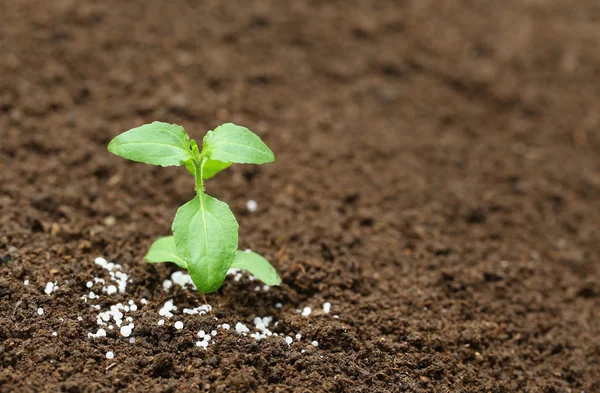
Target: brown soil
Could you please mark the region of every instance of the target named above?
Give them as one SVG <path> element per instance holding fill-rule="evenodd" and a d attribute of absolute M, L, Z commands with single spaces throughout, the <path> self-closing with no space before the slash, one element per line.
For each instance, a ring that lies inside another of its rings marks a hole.
<path fill-rule="evenodd" d="M 3 1 L 0 18 L 0 392 L 189 392 L 600 392 L 600 79 L 600 10 L 597 0 L 413 1 L 147 1 Z M 181 308 L 202 305 L 201 295 L 179 288 L 166 292 L 161 285 L 176 268 L 146 265 L 141 258 L 152 240 L 168 233 L 176 208 L 193 196 L 193 180 L 180 168 L 159 168 L 128 162 L 106 152 L 107 141 L 122 131 L 156 119 L 183 125 L 195 138 L 224 121 L 234 121 L 258 132 L 276 153 L 277 163 L 261 167 L 236 166 L 209 182 L 208 192 L 229 203 L 240 221 L 240 248 L 252 248 L 272 260 L 283 276 L 284 286 L 255 292 L 256 281 L 228 279 L 221 291 L 208 296 L 214 315 L 182 315 Z M 194 346 L 197 330 L 241 322 L 252 328 L 254 316 L 273 316 L 277 333 L 303 334 L 289 347 L 280 336 L 260 341 L 221 329 L 207 350 Z M 111 330 L 103 340 L 86 337 L 97 330 L 95 304 L 105 307 L 135 299 L 133 343 Z M 125 293 L 83 302 L 87 281 L 107 273 L 93 263 L 98 255 L 120 264 L 132 278 Z M 171 298 L 179 308 L 175 317 L 158 327 L 158 309 Z M 256 214 L 245 211 L 248 198 L 259 202 Z M 43 287 L 56 281 L 60 289 L 48 296 Z M 304 318 L 296 310 L 311 306 L 313 314 Z M 330 315 L 320 310 L 326 300 L 333 305 Z M 182 331 L 173 329 L 175 319 L 185 322 Z"/>

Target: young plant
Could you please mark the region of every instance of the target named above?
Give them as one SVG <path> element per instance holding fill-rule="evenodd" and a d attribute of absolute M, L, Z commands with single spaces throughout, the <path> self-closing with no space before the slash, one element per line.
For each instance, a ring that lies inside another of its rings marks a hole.
<path fill-rule="evenodd" d="M 201 151 L 196 142 L 188 136 L 182 126 L 160 122 L 154 122 L 130 130 L 115 137 L 107 147 L 111 153 L 133 161 L 162 166 L 185 166 L 195 179 L 196 196 L 178 209 L 172 225 L 173 236 L 159 238 L 151 246 L 145 258 L 150 263 L 172 262 L 188 271 L 198 291 L 204 294 L 216 291 L 220 288 L 230 268 L 244 269 L 269 285 L 279 285 L 281 280 L 275 269 L 265 258 L 254 252 L 238 251 L 238 224 L 228 205 L 206 194 L 203 181 L 209 179 L 233 163 L 252 164 L 263 164 L 275 161 L 274 154 L 257 135 L 246 128 L 229 123 L 224 124 L 204 135 Z"/>

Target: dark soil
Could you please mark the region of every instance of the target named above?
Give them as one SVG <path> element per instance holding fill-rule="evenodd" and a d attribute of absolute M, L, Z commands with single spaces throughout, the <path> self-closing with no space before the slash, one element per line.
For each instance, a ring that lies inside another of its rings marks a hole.
<path fill-rule="evenodd" d="M 0 392 L 190 392 L 600 392 L 600 8 L 597 0 L 413 1 L 95 1 L 2 1 L 0 8 Z M 149 266 L 141 259 L 154 238 L 168 234 L 177 207 L 193 197 L 193 181 L 182 168 L 159 168 L 128 162 L 105 151 L 108 141 L 120 132 L 155 119 L 183 125 L 195 139 L 225 120 L 241 124 L 260 134 L 277 155 L 277 163 L 259 167 L 235 166 L 208 183 L 208 192 L 230 204 L 240 223 L 240 248 L 252 248 L 273 261 L 284 279 L 284 286 L 255 292 L 256 281 L 228 279 L 221 291 L 208 296 L 214 315 L 182 315 L 180 309 L 203 304 L 200 294 L 179 288 L 166 293 L 161 284 L 176 268 L 171 265 Z M 254 316 L 271 316 L 280 324 L 273 331 L 304 335 L 289 347 L 280 336 L 260 341 L 221 329 L 207 350 L 194 346 L 198 329 L 212 330 L 220 323 L 253 325 Z M 102 340 L 86 337 L 97 330 L 95 304 L 104 307 L 133 299 L 138 303 L 132 344 L 115 330 Z M 107 273 L 93 263 L 98 255 L 120 264 L 132 278 L 125 293 L 83 302 L 87 281 Z M 179 308 L 175 318 L 158 327 L 158 309 L 171 298 Z M 56 280 L 59 290 L 47 296 L 44 286 Z M 246 212 L 249 198 L 258 201 L 257 213 Z M 313 314 L 304 318 L 296 310 L 311 306 Z M 325 301 L 332 302 L 331 315 L 320 311 Z M 186 323 L 183 330 L 173 329 L 175 319 Z"/>

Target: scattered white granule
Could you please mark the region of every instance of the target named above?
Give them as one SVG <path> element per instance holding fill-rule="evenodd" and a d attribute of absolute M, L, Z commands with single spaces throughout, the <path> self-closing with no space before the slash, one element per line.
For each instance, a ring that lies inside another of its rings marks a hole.
<path fill-rule="evenodd" d="M 275 304 L 275 308 L 279 309 L 282 308 L 283 304 L 282 306 L 282 303 L 279 302 Z"/>
<path fill-rule="evenodd" d="M 262 291 L 268 292 L 270 290 L 270 286 L 265 284 L 262 289 L 264 290 Z"/>
<path fill-rule="evenodd" d="M 124 337 L 128 337 L 131 335 L 133 326 L 132 325 L 134 324 L 129 324 L 131 325 L 122 326 L 120 329 L 120 334 Z"/>
<path fill-rule="evenodd" d="M 285 340 L 288 345 L 291 345 L 293 341 L 293 338 L 288 336 L 287 337 L 286 335 Z"/>
<path fill-rule="evenodd" d="M 117 287 L 113 285 L 109 285 L 106 290 L 107 294 L 111 295 L 117 293 Z"/>
<path fill-rule="evenodd" d="M 164 280 L 162 285 L 165 291 L 167 291 L 172 287 L 173 283 L 171 280 L 167 279 L 165 280 Z"/>
<path fill-rule="evenodd" d="M 248 200 L 247 203 L 247 208 L 249 212 L 255 212 L 257 209 L 257 205 L 256 201 L 252 200 Z"/>
<path fill-rule="evenodd" d="M 144 298 L 143 297 L 140 301 L 140 302 L 142 305 L 146 305 L 148 302 L 148 300 Z"/>
<path fill-rule="evenodd" d="M 182 321 L 176 321 L 174 325 L 175 329 L 179 330 L 183 329 L 184 325 Z"/>
<path fill-rule="evenodd" d="M 203 338 L 207 335 L 206 334 L 204 330 L 200 330 L 197 334 L 197 335 L 199 338 Z"/>
<path fill-rule="evenodd" d="M 296 340 L 300 340 L 302 336 L 300 333 L 298 333 L 295 335 L 296 339 Z"/>
<path fill-rule="evenodd" d="M 330 312 L 331 308 L 331 304 L 328 302 L 327 302 L 323 304 L 323 309 L 324 313 L 328 314 Z"/>
<path fill-rule="evenodd" d="M 57 287 L 56 282 L 48 282 L 45 287 L 44 292 L 49 295 L 53 292 L 58 290 L 58 285 Z"/>
<path fill-rule="evenodd" d="M 133 337 L 132 336 L 129 340 L 130 343 L 135 343 L 136 341 L 137 340 Z"/>
<path fill-rule="evenodd" d="M 196 346 L 204 348 L 206 350 L 208 346 L 208 341 L 197 341 L 196 344 Z"/>
<path fill-rule="evenodd" d="M 333 318 L 338 319 L 339 319 L 339 315 L 334 315 Z"/>
<path fill-rule="evenodd" d="M 113 359 L 114 357 L 114 353 L 112 351 L 108 351 L 105 356 L 106 356 L 107 359 Z"/>
<path fill-rule="evenodd" d="M 186 289 L 189 285 L 189 287 L 194 289 L 196 288 L 189 274 L 187 274 L 181 271 L 175 271 L 171 276 L 171 280 L 174 284 L 178 285 L 184 289 Z"/>
<path fill-rule="evenodd" d="M 177 307 L 173 305 L 173 300 L 168 300 L 170 301 L 165 302 L 164 306 L 159 310 L 159 315 L 168 317 L 169 318 L 173 316 L 174 315 L 170 312 L 178 309 L 177 308 Z"/>
<path fill-rule="evenodd" d="M 302 312 L 302 316 L 310 316 L 312 312 L 312 309 L 309 307 L 305 307 Z"/>
<path fill-rule="evenodd" d="M 319 345 L 317 341 L 312 341 L 312 343 L 311 343 L 314 347 L 318 347 L 318 345 Z"/>
<path fill-rule="evenodd" d="M 245 325 L 240 322 L 238 322 L 235 327 L 237 332 L 244 335 L 248 333 L 249 331 L 249 330 Z"/>
<path fill-rule="evenodd" d="M 52 332 L 52 336 L 56 337 L 57 336 L 57 332 Z"/>
<path fill-rule="evenodd" d="M 24 280 L 24 285 L 27 286 L 29 285 L 29 280 Z"/>
<path fill-rule="evenodd" d="M 44 309 L 40 307 L 40 308 L 37 309 L 38 316 L 39 314 L 40 316 L 44 314 Z"/>
<path fill-rule="evenodd" d="M 230 325 L 228 324 L 223 324 L 222 327 L 223 329 L 228 330 L 230 329 Z"/>
<path fill-rule="evenodd" d="M 90 281 L 89 280 L 86 284 L 87 289 L 88 288 L 92 288 L 93 287 L 93 283 Z"/>
<path fill-rule="evenodd" d="M 212 310 L 212 306 L 207 304 L 191 309 L 189 308 L 184 308 L 183 311 L 184 314 L 195 315 L 200 314 L 198 315 L 203 315 L 208 313 Z"/>
<path fill-rule="evenodd" d="M 218 334 L 216 330 L 212 330 L 211 333 L 212 336 L 216 336 Z"/>
<path fill-rule="evenodd" d="M 88 333 L 88 337 L 95 338 L 102 337 L 106 337 L 106 332 L 104 329 L 100 328 L 95 334 L 93 333 Z"/>
<path fill-rule="evenodd" d="M 78 321 L 83 321 L 83 317 L 79 316 L 77 318 Z"/>
<path fill-rule="evenodd" d="M 88 296 L 90 299 L 94 299 L 98 296 L 92 291 L 91 291 Z"/>
<path fill-rule="evenodd" d="M 162 320 L 159 320 L 157 324 L 160 326 L 164 325 L 165 322 L 164 319 L 160 319 Z"/>

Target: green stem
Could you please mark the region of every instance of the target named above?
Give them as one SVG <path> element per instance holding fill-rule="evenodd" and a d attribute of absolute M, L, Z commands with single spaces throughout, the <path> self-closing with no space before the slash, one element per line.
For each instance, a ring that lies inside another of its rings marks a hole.
<path fill-rule="evenodd" d="M 193 160 L 195 168 L 195 181 L 196 191 L 198 195 L 202 195 L 204 193 L 203 178 L 203 166 L 205 158 L 203 153 L 201 153 L 197 161 L 196 159 Z"/>

